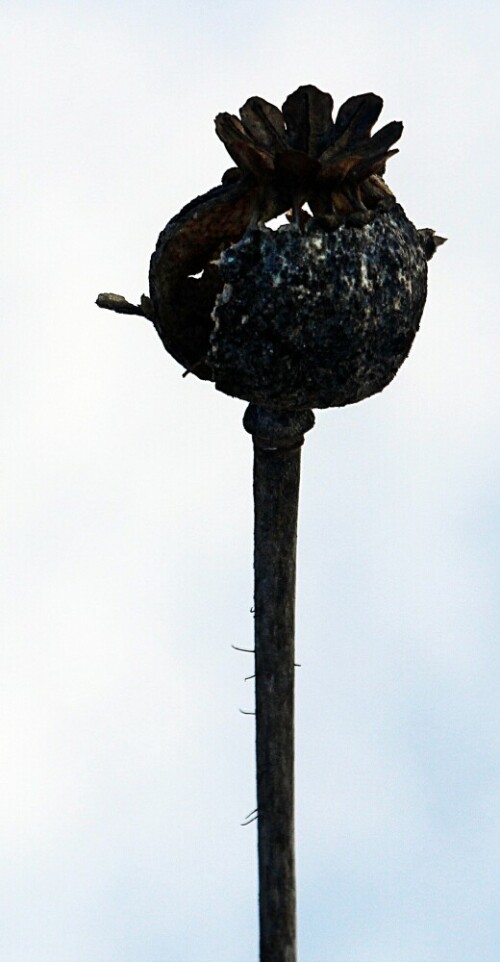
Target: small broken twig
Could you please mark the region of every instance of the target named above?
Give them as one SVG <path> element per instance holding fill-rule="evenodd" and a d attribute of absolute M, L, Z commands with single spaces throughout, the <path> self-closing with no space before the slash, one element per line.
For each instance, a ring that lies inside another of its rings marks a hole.
<path fill-rule="evenodd" d="M 139 305 L 134 305 L 127 301 L 125 297 L 112 293 L 100 293 L 97 298 L 96 303 L 99 307 L 123 314 L 142 316 L 153 322 L 153 309 L 151 299 L 145 295 L 141 295 L 141 300 Z"/>

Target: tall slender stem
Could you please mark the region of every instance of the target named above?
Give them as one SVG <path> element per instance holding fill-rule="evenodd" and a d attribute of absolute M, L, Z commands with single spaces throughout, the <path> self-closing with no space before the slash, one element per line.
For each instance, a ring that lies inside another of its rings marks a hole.
<path fill-rule="evenodd" d="M 255 534 L 254 557 L 255 583 L 255 674 L 260 940 L 260 962 L 297 962 L 294 821 L 294 634 L 297 520 L 300 476 L 300 458 L 304 432 L 314 425 L 314 417 L 311 411 L 281 412 L 250 405 L 245 415 L 244 426 L 254 437 L 254 480 Z"/>

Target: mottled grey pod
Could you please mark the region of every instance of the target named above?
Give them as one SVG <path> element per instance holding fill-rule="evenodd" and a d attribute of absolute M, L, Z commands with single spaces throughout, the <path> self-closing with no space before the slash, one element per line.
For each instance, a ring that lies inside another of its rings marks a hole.
<path fill-rule="evenodd" d="M 293 224 L 274 231 L 267 228 L 254 228 L 222 253 L 218 266 L 225 284 L 211 315 L 214 323 L 207 360 L 218 390 L 258 404 L 281 408 L 321 408 L 352 404 L 380 391 L 392 380 L 408 354 L 420 322 L 427 293 L 427 266 L 422 239 L 397 203 L 388 210 L 376 211 L 371 222 L 363 226 L 321 227 L 317 220 L 311 220 L 303 233 Z"/>

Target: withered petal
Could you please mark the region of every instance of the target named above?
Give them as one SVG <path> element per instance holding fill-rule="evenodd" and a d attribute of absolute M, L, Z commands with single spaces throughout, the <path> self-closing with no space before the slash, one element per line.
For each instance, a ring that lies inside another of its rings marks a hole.
<path fill-rule="evenodd" d="M 260 97 L 255 96 L 249 98 L 240 110 L 240 114 L 243 126 L 245 130 L 258 146 L 263 148 L 271 153 L 275 153 L 278 148 L 286 148 L 286 135 L 283 115 L 278 108 Z"/>
<path fill-rule="evenodd" d="M 282 109 L 287 128 L 289 145 L 293 149 L 302 151 L 309 154 L 312 158 L 317 158 L 331 140 L 334 128 L 332 118 L 333 100 L 330 94 L 321 91 L 313 85 L 305 85 L 300 87 L 287 98 Z"/>
<path fill-rule="evenodd" d="M 359 162 L 360 158 L 355 154 L 349 151 L 345 151 L 338 154 L 334 154 L 330 161 L 326 164 L 321 161 L 321 167 L 318 176 L 318 183 L 322 185 L 338 185 L 348 176 L 351 171 Z"/>
<path fill-rule="evenodd" d="M 339 172 L 344 171 L 348 174 L 355 166 L 357 170 L 356 178 L 380 172 L 388 158 L 398 151 L 389 149 L 401 136 L 403 129 L 403 123 L 396 121 L 389 123 L 369 139 L 354 146 L 345 146 L 343 150 L 339 150 L 340 140 L 325 151 L 320 158 L 321 170 L 319 177 L 320 182 L 336 182 Z M 346 167 L 346 159 L 354 162 Z"/>
<path fill-rule="evenodd" d="M 376 150 L 364 150 L 360 148 L 355 152 L 346 152 L 333 159 L 327 167 L 322 166 L 318 178 L 318 184 L 327 184 L 338 185 L 345 180 L 357 182 L 372 175 L 382 173 L 389 158 L 399 152 L 397 148 L 387 151 L 383 149 Z"/>
<path fill-rule="evenodd" d="M 269 152 L 252 141 L 246 132 L 240 120 L 236 117 L 228 113 L 219 113 L 215 120 L 216 133 L 222 141 L 233 160 L 241 169 L 258 177 L 264 172 L 273 171 L 273 159 Z"/>
<path fill-rule="evenodd" d="M 339 109 L 335 124 L 336 141 L 342 139 L 342 145 L 352 144 L 367 139 L 370 135 L 372 127 L 380 115 L 383 105 L 382 98 L 372 93 L 367 93 L 350 97 Z"/>
<path fill-rule="evenodd" d="M 396 148 L 383 153 L 365 158 L 360 158 L 349 174 L 350 179 L 357 182 L 362 181 L 373 175 L 379 175 L 384 172 L 386 163 L 389 158 L 400 151 Z"/>
<path fill-rule="evenodd" d="M 199 360 L 207 354 L 212 326 L 211 313 L 216 293 L 217 277 L 210 262 L 224 249 L 241 239 L 251 222 L 257 206 L 266 220 L 279 215 L 287 209 L 287 204 L 270 190 L 263 198 L 261 189 L 254 179 L 243 177 L 234 182 L 216 187 L 190 202 L 169 222 L 161 233 L 150 266 L 150 290 L 154 311 L 154 323 L 168 351 L 189 370 L 196 368 L 197 376 L 211 379 L 210 368 Z M 203 275 L 198 280 L 190 276 L 202 271 Z M 205 298 L 208 287 L 210 296 Z"/>
<path fill-rule="evenodd" d="M 399 121 L 392 121 L 383 127 L 372 136 L 366 147 L 370 152 L 374 150 L 388 150 L 401 137 L 403 130 L 403 123 Z"/>

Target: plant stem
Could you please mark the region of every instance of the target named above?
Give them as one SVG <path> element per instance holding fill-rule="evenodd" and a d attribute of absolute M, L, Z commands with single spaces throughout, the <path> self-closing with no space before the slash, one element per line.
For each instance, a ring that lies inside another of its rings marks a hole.
<path fill-rule="evenodd" d="M 254 481 L 255 533 L 254 556 L 255 584 L 255 673 L 260 943 L 260 962 L 297 962 L 294 827 L 294 633 L 297 521 L 300 474 L 300 458 L 304 432 L 314 425 L 314 417 L 311 411 L 281 412 L 250 405 L 245 415 L 244 426 L 254 437 Z"/>

